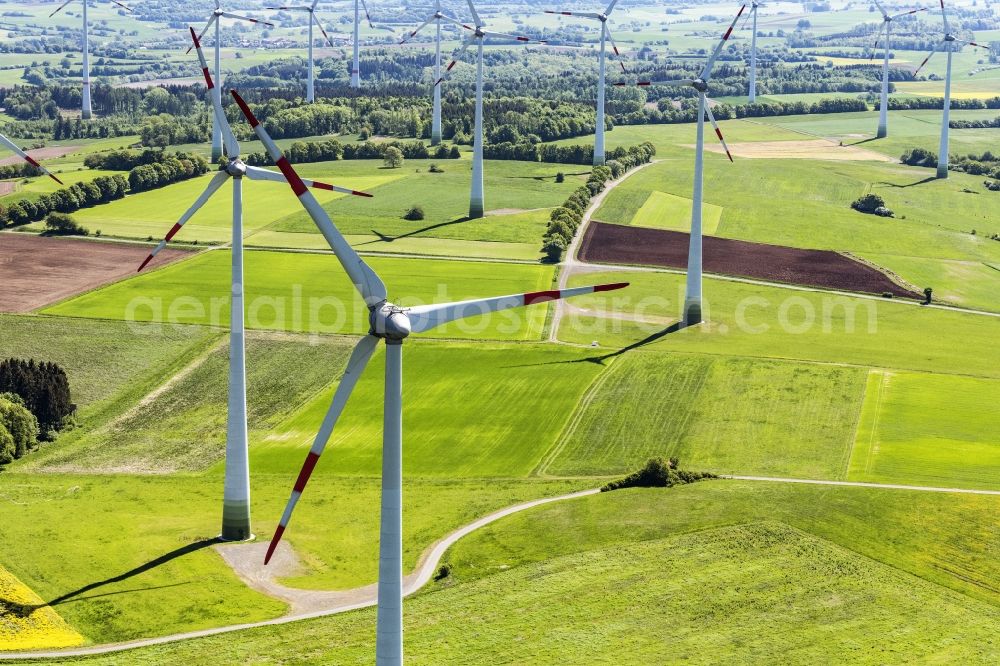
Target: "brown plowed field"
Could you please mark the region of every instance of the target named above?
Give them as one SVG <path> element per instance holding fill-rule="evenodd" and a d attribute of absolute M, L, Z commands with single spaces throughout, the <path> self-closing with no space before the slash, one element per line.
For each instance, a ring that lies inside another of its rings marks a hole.
<path fill-rule="evenodd" d="M 142 261 L 149 253 L 150 248 L 144 246 L 36 236 L 25 233 L 1 233 L 0 238 L 0 312 L 27 312 L 133 274 Z M 183 251 L 164 248 L 146 270 L 178 259 L 190 253 Z"/>
<path fill-rule="evenodd" d="M 27 154 L 37 161 L 42 162 L 46 159 L 58 158 L 75 152 L 79 150 L 81 146 L 53 146 L 43 148 L 27 150 Z M 11 155 L 0 159 L 0 166 L 18 164 L 23 161 L 21 157 L 17 155 Z"/>
<path fill-rule="evenodd" d="M 878 294 L 889 292 L 898 297 L 918 298 L 922 296 L 899 285 L 876 269 L 834 251 L 801 249 L 707 236 L 703 240 L 703 259 L 705 272 L 822 288 Z M 606 224 L 595 222 L 588 227 L 581 245 L 580 258 L 584 261 L 598 263 L 644 265 L 683 269 L 687 266 L 688 234 L 683 232 Z"/>

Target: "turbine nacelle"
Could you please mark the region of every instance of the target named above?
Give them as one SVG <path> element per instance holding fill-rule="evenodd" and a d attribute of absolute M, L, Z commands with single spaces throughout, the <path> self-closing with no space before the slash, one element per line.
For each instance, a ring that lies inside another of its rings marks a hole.
<path fill-rule="evenodd" d="M 238 158 L 230 158 L 226 164 L 220 167 L 220 171 L 224 171 L 234 178 L 239 178 L 245 176 L 247 172 L 247 166 Z"/>
<path fill-rule="evenodd" d="M 370 328 L 370 334 L 374 336 L 385 340 L 389 344 L 402 342 L 411 332 L 412 328 L 410 320 L 405 309 L 385 301 L 372 308 L 369 315 Z"/>
<path fill-rule="evenodd" d="M 708 86 L 708 82 L 700 78 L 698 78 L 691 81 L 690 84 L 694 89 L 702 93 L 707 92 Z"/>

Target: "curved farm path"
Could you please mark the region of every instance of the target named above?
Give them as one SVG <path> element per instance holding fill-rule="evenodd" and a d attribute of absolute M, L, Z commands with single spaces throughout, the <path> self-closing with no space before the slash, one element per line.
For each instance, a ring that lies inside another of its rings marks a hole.
<path fill-rule="evenodd" d="M 61 650 L 0 653 L 0 660 L 51 659 L 112 653 L 266 626 L 280 625 L 300 620 L 328 616 L 377 605 L 376 584 L 339 592 L 303 590 L 283 586 L 274 578 L 295 565 L 295 558 L 289 546 L 279 550 L 278 568 L 273 571 L 266 570 L 261 564 L 267 543 L 256 543 L 219 545 L 217 549 L 240 577 L 252 588 L 289 603 L 291 608 L 285 615 L 269 620 L 214 628 L 132 641 Z M 424 587 L 432 578 L 445 552 L 461 538 L 504 517 L 545 504 L 573 499 L 599 493 L 599 489 L 591 489 L 568 494 L 528 501 L 493 512 L 454 531 L 432 545 L 422 554 L 414 571 L 404 578 L 404 596 L 408 596 Z"/>

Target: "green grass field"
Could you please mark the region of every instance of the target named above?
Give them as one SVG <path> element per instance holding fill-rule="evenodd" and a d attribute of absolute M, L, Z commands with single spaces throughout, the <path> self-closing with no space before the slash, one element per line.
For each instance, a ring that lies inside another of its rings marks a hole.
<path fill-rule="evenodd" d="M 707 356 L 636 352 L 618 358 L 586 395 L 557 449 L 540 471 L 550 475 L 595 475 L 622 474 L 641 466 L 650 456 L 679 457 L 686 468 L 717 472 L 836 479 L 844 478 L 863 393 L 864 372 L 858 368 Z"/>
<path fill-rule="evenodd" d="M 924 308 L 898 302 L 748 284 L 709 277 L 704 282 L 704 297 L 707 325 L 664 335 L 664 324 L 599 318 L 575 312 L 564 318 L 558 332 L 560 340 L 582 344 L 596 340 L 613 351 L 641 343 L 645 349 L 824 362 L 1000 378 L 1000 359 L 993 343 L 1000 329 L 1000 320 L 991 317 Z M 573 302 L 581 308 L 641 316 L 678 317 L 683 300 L 684 276 L 676 273 L 616 272 L 572 276 L 571 285 L 627 280 L 632 284 L 626 291 L 580 297 Z M 601 357 L 603 352 L 595 349 L 593 357 Z"/>
<path fill-rule="evenodd" d="M 333 255 L 251 251 L 245 254 L 247 327 L 251 328 L 314 333 L 366 333 L 369 327 L 366 309 Z M 228 326 L 229 308 L 230 252 L 221 250 L 203 253 L 191 259 L 72 299 L 46 309 L 46 313 L 66 316 Z M 551 266 L 383 257 L 373 257 L 370 262 L 386 283 L 396 304 L 406 306 L 549 289 L 555 272 Z M 539 340 L 548 306 L 544 304 L 511 314 L 472 318 L 437 328 L 430 335 L 438 337 Z"/>
<path fill-rule="evenodd" d="M 848 654 L 861 663 L 903 663 L 916 660 L 988 664 L 997 654 L 988 638 L 998 617 L 988 578 L 964 579 L 960 567 L 989 547 L 987 534 L 972 531 L 954 541 L 947 537 L 954 521 L 983 527 L 995 498 L 960 498 L 858 489 L 828 489 L 729 482 L 709 482 L 672 490 L 622 491 L 547 506 L 500 521 L 455 546 L 449 557 L 455 569 L 442 590 L 418 596 L 405 605 L 407 659 L 416 663 L 494 659 L 498 643 L 512 662 L 553 663 L 629 660 L 716 662 L 720 651 L 739 648 L 744 655 L 765 661 L 791 654 L 796 661 L 836 661 Z M 374 609 L 336 617 L 244 632 L 236 642 L 226 635 L 130 652 L 136 662 L 197 661 L 204 658 L 279 660 L 292 651 L 302 663 L 363 663 L 371 658 Z M 977 590 L 975 600 L 948 588 Z M 837 507 L 835 511 L 816 510 L 818 505 Z M 914 568 L 935 582 L 915 577 Z M 934 567 L 949 561 L 948 572 Z"/>
<path fill-rule="evenodd" d="M 968 308 L 995 311 L 1000 310 L 1000 299 L 997 295 L 1000 291 L 1000 262 L 987 263 L 974 261 L 929 259 L 891 254 L 866 254 L 860 255 L 865 259 L 892 271 L 910 283 L 922 287 L 931 287 L 934 291 L 934 297 L 942 302 Z"/>
<path fill-rule="evenodd" d="M 690 232 L 692 212 L 692 199 L 653 190 L 629 222 L 630 225 Z M 702 210 L 702 226 L 704 234 L 715 235 L 723 213 L 722 207 L 703 203 Z M 620 214 L 617 208 L 629 208 L 626 197 L 616 199 L 614 209 L 606 205 L 601 208 L 600 214 L 616 220 Z M 642 196 L 635 190 L 634 195 Z"/>
<path fill-rule="evenodd" d="M 892 483 L 904 479 L 909 483 L 950 487 L 995 488 L 1000 477 L 1000 446 L 995 435 L 1000 431 L 1000 421 L 994 408 L 1000 395 L 1000 385 L 997 381 L 971 377 L 873 371 L 868 377 L 864 407 L 851 459 L 849 479 Z"/>

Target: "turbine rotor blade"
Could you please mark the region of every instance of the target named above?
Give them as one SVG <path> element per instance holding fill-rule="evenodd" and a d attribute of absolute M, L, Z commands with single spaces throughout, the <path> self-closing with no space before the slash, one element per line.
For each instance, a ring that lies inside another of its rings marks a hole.
<path fill-rule="evenodd" d="M 268 26 L 272 28 L 274 24 L 270 22 L 249 17 L 226 12 L 222 12 L 221 16 L 227 18 L 241 20 L 249 22 L 256 24 L 260 24 Z"/>
<path fill-rule="evenodd" d="M 882 38 L 883 33 L 887 30 L 887 24 L 883 23 L 878 32 L 876 36 L 876 40 L 871 52 L 870 59 L 871 62 L 874 58 L 877 50 Z"/>
<path fill-rule="evenodd" d="M 618 82 L 612 84 L 619 87 L 628 86 L 648 87 L 651 86 L 683 86 L 690 85 L 695 82 L 691 79 L 684 79 L 682 80 L 658 81 L 638 81 L 634 83 Z"/>
<path fill-rule="evenodd" d="M 883 7 L 878 1 L 879 0 L 873 0 L 874 3 L 877 7 L 881 13 L 883 17 L 888 17 L 887 13 Z"/>
<path fill-rule="evenodd" d="M 412 332 L 417 333 L 428 331 L 436 327 L 456 320 L 533 304 L 562 299 L 585 294 L 615 290 L 627 287 L 629 283 L 608 284 L 519 294 L 410 308 L 406 313 L 409 319 Z"/>
<path fill-rule="evenodd" d="M 564 11 L 544 10 L 544 13 L 551 14 L 586 18 L 599 19 L 601 14 L 594 12 L 576 12 Z"/>
<path fill-rule="evenodd" d="M 482 27 L 483 23 L 472 1 L 473 0 L 467 0 L 468 5 L 472 16 L 477 27 Z"/>
<path fill-rule="evenodd" d="M 59 184 L 64 185 L 62 181 L 43 166 L 4 135 L 0 134 L 0 142 L 20 157 L 29 164 L 40 170 L 44 174 Z"/>
<path fill-rule="evenodd" d="M 68 0 L 58 7 L 49 15 L 49 18 L 51 18 L 60 11 L 73 1 L 74 0 Z"/>
<path fill-rule="evenodd" d="M 920 8 L 901 13 L 890 17 L 893 20 L 909 15 L 928 10 L 925 8 Z"/>
<path fill-rule="evenodd" d="M 123 8 L 129 12 L 135 11 L 131 8 L 122 3 L 117 1 L 118 0 L 110 0 L 112 3 L 118 6 Z"/>
<path fill-rule="evenodd" d="M 196 41 L 200 42 L 201 40 L 218 18 L 214 13 L 209 19 L 206 25 L 198 36 Z M 193 43 L 191 47 L 190 45 L 185 53 L 189 54 L 194 47 Z"/>
<path fill-rule="evenodd" d="M 417 33 L 429 24 L 434 18 L 433 16 L 425 21 L 412 31 L 406 34 L 399 42 L 399 44 L 403 44 L 413 37 L 417 35 Z"/>
<path fill-rule="evenodd" d="M 466 52 L 473 42 L 474 38 L 471 37 L 466 39 L 464 44 L 456 51 L 441 77 L 436 81 L 434 85 L 437 86 L 450 77 L 450 73 L 452 69 L 459 61 L 462 56 Z"/>
<path fill-rule="evenodd" d="M 246 176 L 252 180 L 275 182 L 287 184 L 288 180 L 280 173 L 257 167 L 250 166 L 246 166 Z M 310 188 L 336 192 L 351 195 L 372 198 L 372 194 L 308 179 L 302 179 L 303 184 Z"/>
<path fill-rule="evenodd" d="M 311 18 L 320 31 L 324 38 L 331 48 L 337 48 L 327 33 L 321 23 L 315 15 L 315 13 L 311 13 Z"/>
<path fill-rule="evenodd" d="M 153 250 L 137 269 L 137 272 L 141 272 L 144 267 L 153 259 L 180 230 L 183 226 L 208 200 L 223 184 L 230 176 L 228 172 L 224 171 L 219 171 L 211 180 L 209 184 L 203 192 L 182 216 L 179 220 L 168 232 L 164 238 Z"/>
<path fill-rule="evenodd" d="M 533 43 L 546 44 L 547 40 L 538 40 L 523 36 L 513 35 L 505 33 L 486 31 L 480 31 L 483 37 L 499 39 L 503 39 L 514 40 L 520 42 L 528 42 Z"/>
<path fill-rule="evenodd" d="M 603 27 L 605 34 L 611 45 L 614 53 L 623 72 L 624 73 L 628 73 L 623 61 L 623 58 L 611 33 L 611 31 L 604 22 Z"/>
<path fill-rule="evenodd" d="M 619 0 L 612 0 L 612 1 L 608 6 L 604 12 L 605 16 L 610 15 L 613 10 L 617 4 Z"/>
<path fill-rule="evenodd" d="M 937 46 L 929 53 L 914 72 L 914 76 L 916 76 L 932 57 L 937 51 Z"/>
<path fill-rule="evenodd" d="M 365 15 L 370 28 L 374 29 L 375 27 L 370 16 L 369 11 L 365 2 L 365 0 L 361 0 L 361 4 L 364 10 Z"/>
<path fill-rule="evenodd" d="M 710 107 L 706 103 L 705 110 L 710 122 L 730 161 L 733 162 L 733 158 L 717 123 L 714 117 L 714 115 Z"/>
<path fill-rule="evenodd" d="M 368 363 L 379 341 L 374 335 L 367 335 L 355 346 L 344 373 L 334 393 L 333 399 L 297 478 L 285 509 L 266 552 L 264 564 L 268 564 L 274 553 L 290 520 L 295 507 L 315 467 L 327 444 L 337 422 L 358 380 Z"/>
<path fill-rule="evenodd" d="M 195 33 L 193 28 L 189 28 L 203 72 L 208 90 L 208 95 L 214 111 L 215 117 L 220 129 L 227 154 L 232 159 L 240 157 L 240 148 L 230 127 L 220 101 L 213 92 L 215 85 L 199 40 Z"/>
<path fill-rule="evenodd" d="M 740 9 L 736 16 L 731 23 L 712 53 L 701 74 L 700 78 L 707 82 L 709 78 L 712 67 L 732 33 L 737 22 L 746 8 L 746 5 L 741 5 Z"/>
<path fill-rule="evenodd" d="M 386 287 L 379 277 L 362 259 L 349 244 L 263 127 L 244 101 L 234 89 L 231 93 L 244 116 L 267 150 L 270 156 L 285 177 L 292 190 L 324 236 L 346 272 L 370 308 L 387 299 Z"/>
<path fill-rule="evenodd" d="M 969 45 L 989 50 L 991 48 L 989 45 L 979 44 L 978 43 L 969 41 L 969 42 L 958 41 L 957 43 L 964 45 Z"/>

